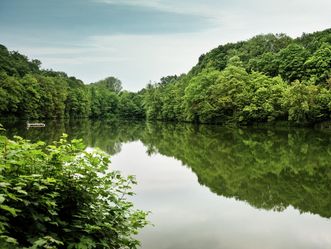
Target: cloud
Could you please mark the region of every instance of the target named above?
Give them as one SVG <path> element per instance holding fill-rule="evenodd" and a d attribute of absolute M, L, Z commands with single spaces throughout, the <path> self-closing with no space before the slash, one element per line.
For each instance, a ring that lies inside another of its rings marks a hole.
<path fill-rule="evenodd" d="M 69 1 L 59 0 L 55 2 L 51 1 L 37 0 L 31 1 L 9 0 L 2 0 L 0 4 L 0 31 L 5 36 L 13 34 L 29 37 L 39 37 L 44 40 L 62 40 L 76 42 L 81 39 L 95 35 L 140 34 L 155 34 L 196 32 L 210 28 L 214 25 L 209 18 L 187 13 L 181 13 L 166 11 L 161 8 L 151 8 L 142 4 L 135 5 L 131 4 L 105 4 L 99 1 L 83 1 L 73 0 Z"/>
<path fill-rule="evenodd" d="M 330 27 L 331 19 L 329 12 L 331 8 L 331 0 L 316 0 L 312 3 L 307 0 L 286 0 L 270 1 L 254 0 L 250 1 L 236 0 L 232 1 L 220 0 L 107 0 L 65 0 L 51 1 L 37 0 L 31 1 L 9 0 L 1 0 L 0 5 L 0 21 L 1 43 L 7 46 L 12 50 L 17 50 L 27 55 L 31 58 L 39 58 L 43 63 L 44 67 L 64 71 L 70 75 L 74 75 L 86 82 L 93 82 L 110 75 L 114 75 L 122 80 L 125 88 L 132 90 L 138 90 L 145 86 L 149 80 L 156 81 L 163 76 L 187 72 L 197 61 L 200 55 L 221 44 L 247 39 L 255 35 L 263 33 L 286 33 L 292 36 L 299 36 L 303 32 L 312 32 Z"/>
<path fill-rule="evenodd" d="M 219 10 L 225 6 L 227 1 L 223 0 L 217 0 L 219 1 L 211 0 L 207 0 L 203 1 L 199 0 L 184 0 L 180 1 L 174 0 L 119 0 L 121 1 L 115 0 L 92 0 L 92 1 L 100 3 L 115 5 L 121 5 L 145 7 L 167 12 L 184 14 L 188 14 L 195 15 L 207 18 L 215 18 L 219 17 Z"/>
<path fill-rule="evenodd" d="M 155 8 L 162 9 L 165 7 L 161 1 L 159 0 L 119 0 L 121 1 L 115 0 L 93 0 L 96 2 L 111 4 L 116 5 L 128 5 L 139 6 L 150 7 Z"/>
<path fill-rule="evenodd" d="M 35 58 L 39 58 L 43 63 L 43 67 L 66 72 L 70 75 L 77 75 L 86 82 L 92 82 L 110 75 L 114 75 L 122 80 L 125 88 L 132 90 L 138 90 L 145 86 L 149 81 L 157 81 L 163 76 L 173 74 L 180 74 L 189 70 L 197 61 L 200 54 L 207 51 L 218 44 L 218 40 L 216 36 L 212 39 L 206 40 L 200 38 L 201 33 L 189 33 L 191 34 L 153 35 L 127 35 L 91 36 L 82 43 L 86 45 L 82 47 L 69 47 L 65 49 L 54 47 L 22 47 L 20 51 Z"/>

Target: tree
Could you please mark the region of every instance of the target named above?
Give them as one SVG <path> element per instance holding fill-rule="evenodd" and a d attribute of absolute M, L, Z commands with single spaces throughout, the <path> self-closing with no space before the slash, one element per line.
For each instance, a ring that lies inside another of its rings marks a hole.
<path fill-rule="evenodd" d="M 286 81 L 291 82 L 295 80 L 302 80 L 305 75 L 305 69 L 304 65 L 306 61 L 309 56 L 309 52 L 302 46 L 297 44 L 290 44 L 289 46 L 284 49 L 281 50 L 278 55 L 279 65 L 279 72 L 280 74 Z"/>
<path fill-rule="evenodd" d="M 119 93 L 122 89 L 122 84 L 120 80 L 114 77 L 111 76 L 95 83 L 94 84 L 105 87 L 106 88 L 111 91 L 116 92 L 114 93 Z"/>
<path fill-rule="evenodd" d="M 283 98 L 282 103 L 285 109 L 288 110 L 288 120 L 297 124 L 303 125 L 319 119 L 321 116 L 320 106 L 318 104 L 317 98 L 320 90 L 318 86 L 311 84 L 307 85 L 299 82 L 300 81 L 295 81 L 285 92 Z"/>
<path fill-rule="evenodd" d="M 277 57 L 277 54 L 271 52 L 267 52 L 258 57 L 250 59 L 248 65 L 249 72 L 250 71 L 255 71 L 263 73 L 268 75 L 274 77 L 278 75 L 279 65 L 279 61 Z"/>
<path fill-rule="evenodd" d="M 2 112 L 8 115 L 9 114 L 14 115 L 18 113 L 20 107 L 20 103 L 22 99 L 23 88 L 18 79 L 12 76 L 8 76 L 5 72 L 0 72 L 0 85 L 1 93 L 4 97 L 0 99 L 0 106 L 2 110 Z"/>
<path fill-rule="evenodd" d="M 320 83 L 324 83 L 331 74 L 331 45 L 325 43 L 310 57 L 309 57 L 305 63 L 306 73 L 307 77 L 311 78 L 315 78 L 316 82 Z"/>
<path fill-rule="evenodd" d="M 143 106 L 143 97 L 141 94 L 137 93 L 133 93 L 126 91 L 122 91 L 119 96 L 119 111 L 118 109 L 119 116 L 126 118 L 133 119 L 141 119 L 145 117 L 145 112 Z"/>
<path fill-rule="evenodd" d="M 185 90 L 184 101 L 185 110 L 184 108 L 185 116 L 186 120 L 196 122 L 205 122 L 212 121 L 216 116 L 215 110 L 216 106 L 212 104 L 210 100 L 210 96 L 213 90 L 212 87 L 217 81 L 220 75 L 220 72 L 215 70 L 206 70 L 191 79 L 188 85 Z"/>
<path fill-rule="evenodd" d="M 28 119 L 38 119 L 40 116 L 39 108 L 40 106 L 41 94 L 41 90 L 40 85 L 38 82 L 37 78 L 35 77 L 31 74 L 26 74 L 21 80 L 22 85 L 24 89 L 22 100 L 20 105 L 21 107 L 20 115 Z"/>

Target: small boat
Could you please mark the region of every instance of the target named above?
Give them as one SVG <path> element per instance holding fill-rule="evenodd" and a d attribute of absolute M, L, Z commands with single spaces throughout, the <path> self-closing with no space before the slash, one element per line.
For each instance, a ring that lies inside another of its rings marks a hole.
<path fill-rule="evenodd" d="M 46 126 L 45 123 L 31 123 L 27 122 L 27 128 L 32 127 L 45 127 Z"/>

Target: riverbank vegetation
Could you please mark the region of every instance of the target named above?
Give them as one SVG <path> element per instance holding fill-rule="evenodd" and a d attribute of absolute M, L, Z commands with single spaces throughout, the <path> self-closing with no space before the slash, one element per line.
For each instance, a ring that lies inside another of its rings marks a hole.
<path fill-rule="evenodd" d="M 16 52 L 9 52 L 4 46 L 0 46 L 0 112 L 2 116 L 11 115 L 33 119 L 73 117 L 85 117 L 100 118 L 116 116 L 127 118 L 173 121 L 183 121 L 203 123 L 230 123 L 243 124 L 284 122 L 296 125 L 308 125 L 331 119 L 331 28 L 323 31 L 310 34 L 304 34 L 298 38 L 294 39 L 284 34 L 276 34 L 258 35 L 249 40 L 222 45 L 201 56 L 198 63 L 186 74 L 164 77 L 157 83 L 149 84 L 138 93 L 123 91 L 119 80 L 111 76 L 94 84 L 86 85 L 81 81 L 64 73 L 40 69 L 40 61 L 30 59 Z"/>
<path fill-rule="evenodd" d="M 65 73 L 48 70 L 44 70 L 40 68 L 41 62 L 37 60 L 30 60 L 25 56 L 17 52 L 9 52 L 6 47 L 0 45 L 0 115 L 3 117 L 13 116 L 28 119 L 43 119 L 76 118 L 88 117 L 95 118 L 113 117 L 138 118 L 144 118 L 144 112 L 142 106 L 142 96 L 137 93 L 122 91 L 121 82 L 113 76 L 92 84 L 86 85 L 80 80 L 73 77 L 68 77 Z"/>
<path fill-rule="evenodd" d="M 331 29 L 311 34 L 304 34 L 297 39 L 293 39 L 283 34 L 276 34 L 260 35 L 246 41 L 222 45 L 201 56 L 197 65 L 187 74 L 163 78 L 159 83 L 147 86 L 147 91 L 145 95 L 145 106 L 147 118 L 152 119 L 186 121 L 204 123 L 231 123 L 248 124 L 266 122 L 284 121 L 297 125 L 307 125 L 330 119 L 331 103 Z"/>
<path fill-rule="evenodd" d="M 127 200 L 127 196 L 133 195 L 131 188 L 135 181 L 133 177 L 124 178 L 116 171 L 109 171 L 109 156 L 100 151 L 86 152 L 85 147 L 79 139 L 68 142 L 65 135 L 58 141 L 46 146 L 44 142 L 32 143 L 19 137 L 10 140 L 4 136 L 0 136 L 0 248 L 6 249 L 19 248 L 108 248 L 112 249 L 119 248 L 136 248 L 139 243 L 133 236 L 146 224 L 146 212 L 133 209 L 133 204 Z"/>

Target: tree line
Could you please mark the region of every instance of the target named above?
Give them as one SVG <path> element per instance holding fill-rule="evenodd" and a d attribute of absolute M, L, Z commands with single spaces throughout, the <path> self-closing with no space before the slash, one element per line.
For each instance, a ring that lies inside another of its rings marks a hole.
<path fill-rule="evenodd" d="M 38 60 L 29 60 L 26 56 L 14 51 L 10 51 L 4 46 L 0 44 L 0 115 L 4 117 L 12 116 L 29 119 L 79 118 L 86 117 L 95 118 L 99 118 L 119 116 L 126 118 L 144 118 L 145 114 L 142 105 L 142 95 L 126 91 L 122 91 L 121 81 L 114 77 L 110 77 L 92 84 L 86 85 L 80 80 L 69 76 L 62 72 L 58 72 L 51 70 L 44 70 L 40 68 L 41 62 Z"/>
<path fill-rule="evenodd" d="M 276 34 L 258 35 L 249 40 L 222 45 L 201 56 L 197 64 L 186 74 L 163 77 L 158 83 L 150 83 L 138 93 L 123 91 L 119 80 L 113 77 L 88 85 L 73 77 L 68 77 L 65 73 L 40 69 L 40 60 L 30 60 L 17 52 L 9 52 L 4 46 L 0 46 L 0 116 L 12 115 L 21 117 L 38 119 L 43 118 L 83 117 L 104 118 L 115 116 L 153 120 L 180 121 L 203 123 L 227 123 L 248 124 L 266 122 L 284 122 L 299 125 L 312 124 L 330 119 L 331 103 L 331 28 L 323 31 L 310 34 L 304 34 L 295 40 L 284 34 Z"/>
<path fill-rule="evenodd" d="M 307 125 L 330 119 L 331 103 L 331 29 L 311 34 L 304 34 L 297 39 L 293 39 L 283 34 L 276 34 L 258 35 L 247 41 L 226 44 L 218 47 L 206 54 L 201 56 L 197 65 L 192 68 L 186 75 L 163 77 L 159 83 L 149 84 L 146 88 L 145 99 L 145 107 L 147 118 L 162 120 L 186 121 L 202 123 L 231 123 L 248 124 L 264 122 L 278 122 L 282 121 L 298 125 Z"/>

